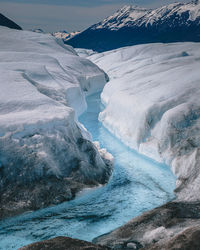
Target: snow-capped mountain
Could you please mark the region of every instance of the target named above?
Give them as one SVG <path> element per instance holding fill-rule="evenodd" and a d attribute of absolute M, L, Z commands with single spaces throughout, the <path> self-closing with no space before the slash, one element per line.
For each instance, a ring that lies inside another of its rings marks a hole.
<path fill-rule="evenodd" d="M 91 49 L 98 51 L 104 51 L 114 49 L 120 47 L 143 43 L 162 42 L 194 41 L 200 41 L 200 0 L 189 3 L 175 3 L 156 9 L 147 9 L 135 6 L 125 6 L 119 10 L 113 15 L 90 27 L 76 36 L 70 39 L 67 43 L 75 47 Z"/>
<path fill-rule="evenodd" d="M 58 31 L 60 32 L 55 32 L 51 34 L 57 38 L 62 39 L 64 42 L 72 38 L 81 32 L 76 31 L 78 32 L 72 32 L 70 33 L 66 31 Z"/>
<path fill-rule="evenodd" d="M 22 30 L 22 28 L 14 22 L 0 13 L 0 26 L 3 26 L 14 29 Z"/>

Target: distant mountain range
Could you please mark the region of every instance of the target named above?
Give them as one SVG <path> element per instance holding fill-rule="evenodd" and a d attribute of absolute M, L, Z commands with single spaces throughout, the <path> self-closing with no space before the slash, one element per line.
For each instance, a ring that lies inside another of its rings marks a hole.
<path fill-rule="evenodd" d="M 50 33 L 46 33 L 49 34 L 59 39 L 62 39 L 64 43 L 65 42 L 67 41 L 81 32 L 77 31 L 78 32 L 68 32 L 64 30 L 65 31 L 61 31 Z M 38 29 L 34 29 L 31 31 L 38 33 L 43 33 L 45 34 L 46 32 L 39 28 Z"/>
<path fill-rule="evenodd" d="M 99 52 L 113 49 L 125 46 L 148 43 L 161 42 L 172 42 L 189 41 L 200 42 L 200 0 L 189 3 L 176 3 L 155 9 L 147 9 L 135 6 L 125 6 L 119 10 L 113 15 L 90 27 L 86 30 L 65 42 L 73 46 L 73 47 L 80 48 L 92 49 Z"/>
<path fill-rule="evenodd" d="M 14 29 L 22 30 L 22 28 L 14 22 L 8 18 L 4 16 L 4 15 L 0 13 L 0 26 L 3 26 Z"/>
<path fill-rule="evenodd" d="M 61 39 L 65 42 L 70 39 L 74 37 L 75 36 L 81 32 L 76 31 L 78 32 L 72 32 L 62 31 L 58 31 L 60 32 L 55 32 L 51 34 L 57 38 L 60 38 Z"/>

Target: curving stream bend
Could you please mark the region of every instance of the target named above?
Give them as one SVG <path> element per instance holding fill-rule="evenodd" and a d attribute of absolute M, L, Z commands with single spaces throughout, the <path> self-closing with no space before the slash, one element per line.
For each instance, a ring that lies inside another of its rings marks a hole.
<path fill-rule="evenodd" d="M 52 207 L 4 220 L 0 222 L 0 250 L 6 250 L 15 249 L 33 242 L 63 235 L 90 241 L 95 237 L 108 232 L 120 226 L 140 214 L 157 206 L 161 205 L 174 198 L 173 191 L 175 187 L 175 178 L 168 167 L 163 164 L 159 164 L 135 152 L 124 145 L 104 128 L 98 120 L 98 115 L 101 109 L 100 94 L 95 94 L 87 98 L 88 107 L 87 111 L 79 119 L 92 135 L 94 141 L 99 141 L 101 147 L 105 148 L 114 156 L 115 160 L 114 172 L 108 184 L 104 186 L 89 190 L 84 190 L 74 200 Z"/>

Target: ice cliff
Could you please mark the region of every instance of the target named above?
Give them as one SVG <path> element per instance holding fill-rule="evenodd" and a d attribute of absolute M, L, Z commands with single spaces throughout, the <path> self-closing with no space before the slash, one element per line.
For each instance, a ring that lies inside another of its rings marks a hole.
<path fill-rule="evenodd" d="M 177 43 L 175 44 L 154 44 L 140 45 L 118 49 L 113 51 L 93 55 L 88 57 L 100 67 L 107 72 L 110 78 L 110 82 L 106 85 L 101 96 L 102 100 L 105 105 L 105 110 L 100 114 L 99 118 L 108 129 L 127 145 L 143 154 L 160 162 L 164 162 L 170 166 L 177 177 L 177 182 L 176 195 L 179 200 L 183 200 L 192 201 L 199 200 L 200 182 L 200 101 L 200 76 L 199 72 L 200 64 L 200 43 Z"/>
<path fill-rule="evenodd" d="M 6 28 L 0 27 L 0 146 L 0 217 L 14 214 L 30 209 L 35 209 L 71 199 L 77 191 L 87 185 L 103 184 L 108 180 L 111 170 L 110 160 L 111 156 L 103 151 L 99 150 L 91 141 L 90 135 L 85 130 L 77 121 L 77 117 L 86 109 L 85 95 L 101 90 L 106 82 L 105 73 L 87 59 L 80 58 L 70 46 L 66 46 L 60 41 L 51 36 L 27 31 L 16 31 Z"/>

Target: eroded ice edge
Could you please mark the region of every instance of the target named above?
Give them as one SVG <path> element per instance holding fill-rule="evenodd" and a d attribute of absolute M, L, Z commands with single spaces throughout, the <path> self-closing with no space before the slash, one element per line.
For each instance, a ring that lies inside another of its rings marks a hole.
<path fill-rule="evenodd" d="M 108 184 L 104 186 L 91 190 L 85 190 L 75 200 L 53 207 L 20 216 L 3 221 L 0 236 L 1 245 L 0 249 L 13 249 L 37 241 L 57 236 L 63 235 L 90 241 L 94 238 L 108 232 L 122 225 L 134 217 L 144 212 L 162 204 L 174 198 L 173 191 L 175 187 L 175 178 L 168 167 L 140 155 L 136 151 L 131 150 L 122 143 L 106 129 L 102 125 L 98 120 L 98 115 L 101 109 L 100 94 L 94 94 L 87 98 L 88 107 L 87 112 L 80 117 L 80 121 L 91 133 L 95 141 L 99 141 L 101 147 L 105 147 L 115 158 L 115 163 L 113 175 Z"/>
<path fill-rule="evenodd" d="M 106 82 L 106 74 L 90 61 L 78 56 L 71 46 L 64 46 L 63 42 L 51 36 L 27 31 L 18 31 L 0 27 L 1 36 L 0 41 L 0 196 L 1 200 L 0 207 L 0 218 L 5 216 L 39 208 L 65 201 L 73 197 L 73 191 L 68 183 L 72 183 L 75 187 L 89 183 L 105 183 L 109 178 L 111 168 L 108 163 L 110 155 L 104 151 L 104 155 L 91 143 L 89 134 L 77 121 L 77 117 L 86 110 L 87 106 L 85 96 L 102 90 Z M 51 190 L 51 196 L 45 195 Z M 64 185 L 66 190 L 61 191 Z M 54 183 L 58 184 L 53 188 Z"/>
<path fill-rule="evenodd" d="M 110 82 L 105 87 L 101 96 L 102 101 L 106 107 L 99 117 L 104 126 L 128 146 L 153 159 L 171 166 L 172 170 L 177 177 L 176 189 L 177 199 L 188 201 L 195 201 L 199 199 L 200 179 L 200 132 L 200 76 L 199 72 L 200 64 L 200 43 L 175 43 L 173 44 L 150 44 L 127 47 L 99 54 L 95 54 L 87 58 L 89 58 L 106 72 L 110 78 Z M 82 55 L 91 54 L 91 51 L 86 52 L 82 51 Z"/>

